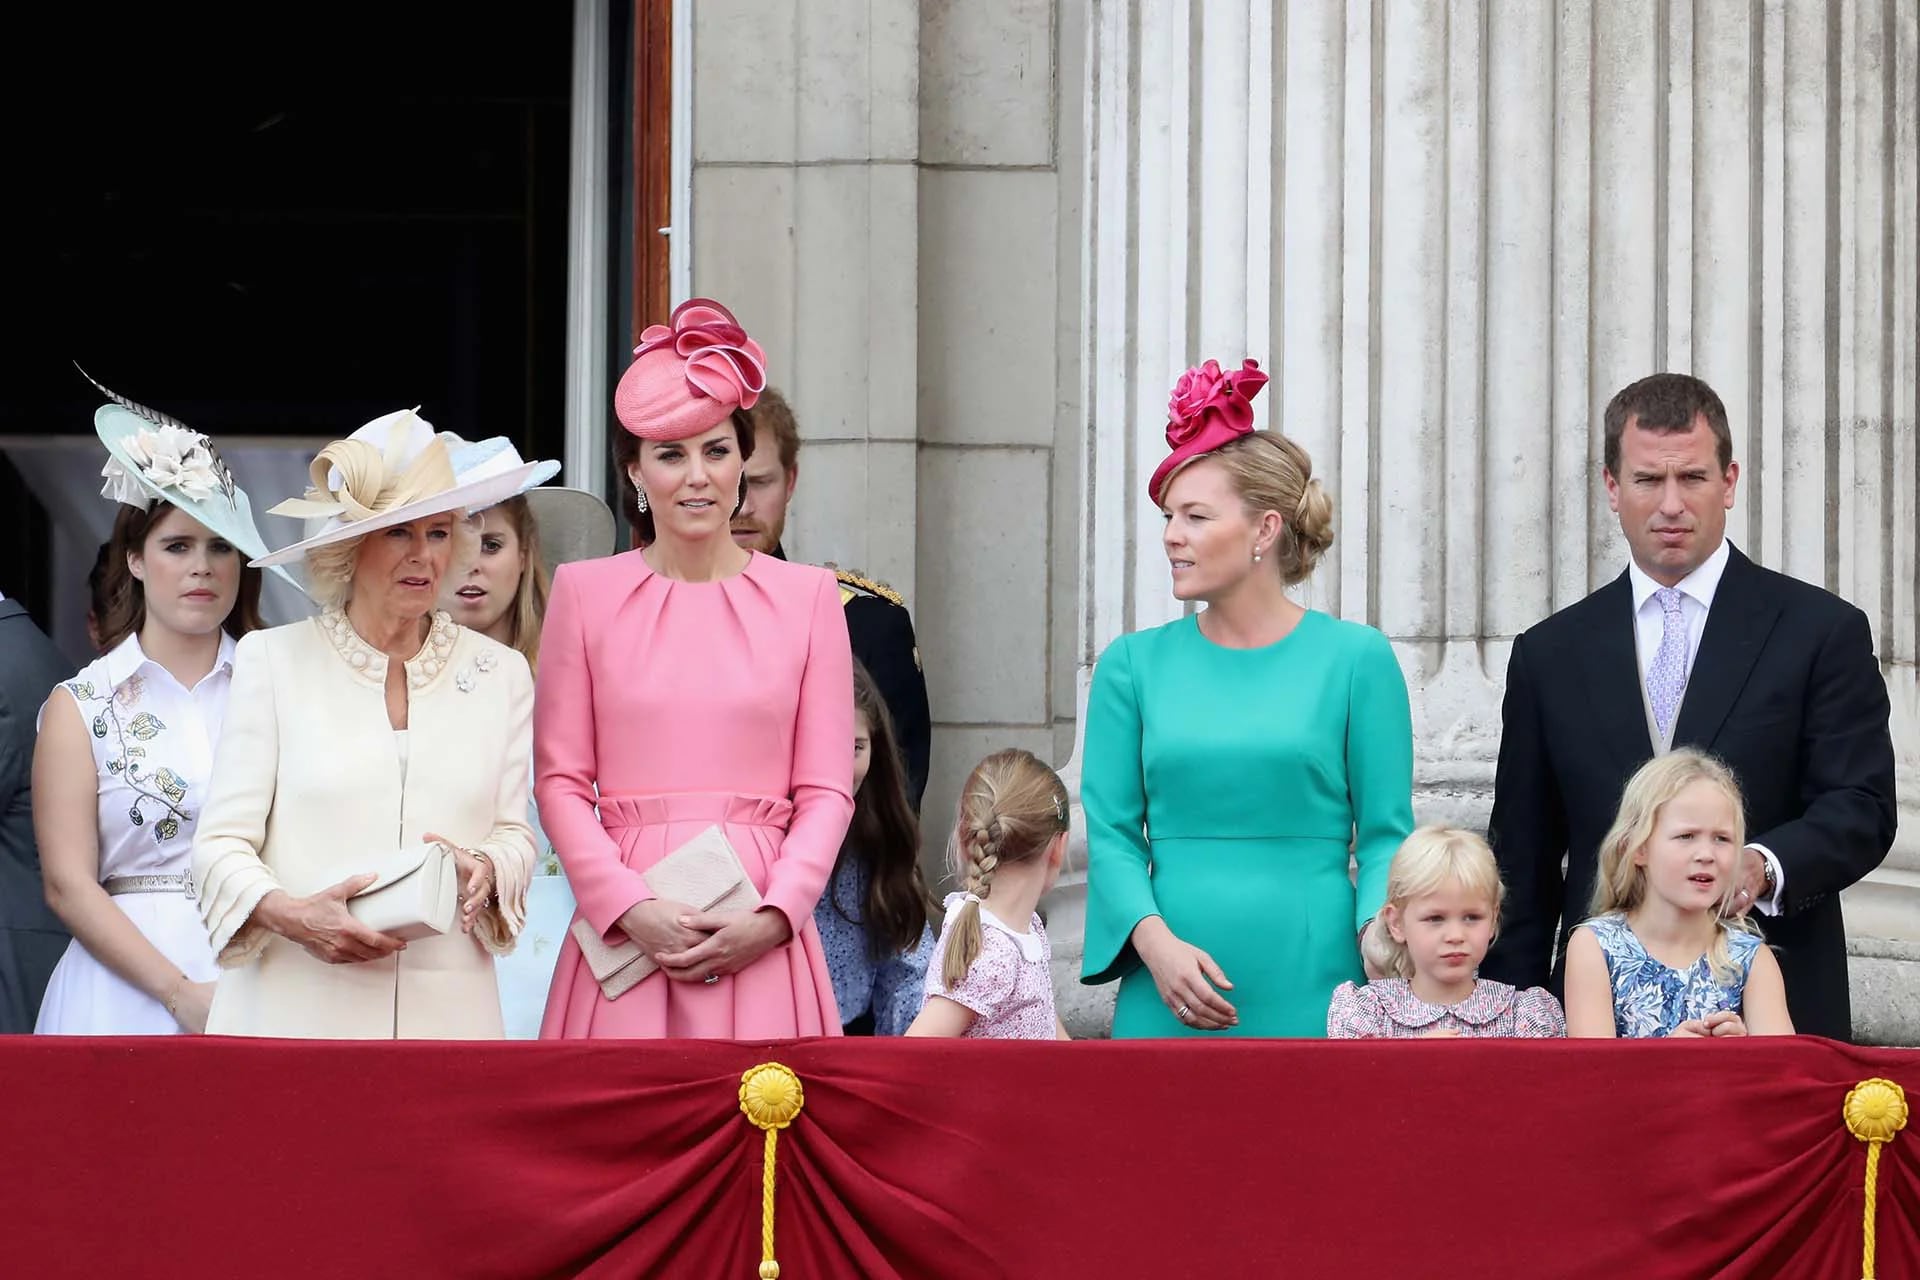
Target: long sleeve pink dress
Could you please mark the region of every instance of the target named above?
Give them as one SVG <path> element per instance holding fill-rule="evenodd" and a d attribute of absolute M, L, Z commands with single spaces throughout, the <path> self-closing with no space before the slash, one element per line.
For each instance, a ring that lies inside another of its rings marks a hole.
<path fill-rule="evenodd" d="M 850 645 L 833 573 L 756 554 L 741 573 L 715 582 L 683 583 L 654 573 L 639 552 L 564 565 L 556 574 L 543 633 L 535 709 L 536 792 L 541 818 L 577 897 L 579 914 L 611 942 L 625 939 L 616 922 L 628 908 L 652 896 L 641 877 L 648 867 L 711 824 L 721 824 L 766 904 L 787 916 L 793 939 L 716 984 L 681 983 L 657 971 L 613 1002 L 604 997 L 570 936 L 562 945 L 541 1031 L 542 1038 L 777 1038 L 841 1033 L 830 975 L 812 916 L 850 821 L 853 724 Z"/>

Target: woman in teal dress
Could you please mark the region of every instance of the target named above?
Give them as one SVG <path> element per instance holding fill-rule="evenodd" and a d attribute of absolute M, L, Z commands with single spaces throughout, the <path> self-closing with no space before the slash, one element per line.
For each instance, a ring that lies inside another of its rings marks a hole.
<path fill-rule="evenodd" d="M 1120 982 L 1112 1034 L 1117 1038 L 1191 1035 L 1324 1036 L 1329 998 L 1339 983 L 1364 979 L 1358 934 L 1382 904 L 1390 858 L 1413 827 L 1411 721 L 1405 680 L 1384 634 L 1295 604 L 1284 589 L 1305 579 L 1332 539 L 1332 508 L 1302 448 L 1275 432 L 1253 432 L 1250 399 L 1267 381 L 1252 361 L 1230 374 L 1211 361 L 1183 376 L 1173 395 L 1167 434 L 1173 452 L 1153 474 L 1148 493 L 1168 515 L 1164 541 L 1178 599 L 1205 602 L 1205 612 L 1115 640 L 1096 665 L 1087 716 L 1082 791 L 1090 847 L 1083 983 Z M 1349 849 L 1358 865 L 1358 887 L 1349 876 Z"/>

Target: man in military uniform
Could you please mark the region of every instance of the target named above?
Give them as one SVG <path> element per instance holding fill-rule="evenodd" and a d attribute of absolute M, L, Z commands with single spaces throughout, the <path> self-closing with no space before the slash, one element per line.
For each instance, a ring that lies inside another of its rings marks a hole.
<path fill-rule="evenodd" d="M 929 767 L 931 725 L 926 688 L 910 614 L 898 592 L 885 584 L 849 571 L 836 570 L 854 655 L 869 671 L 891 715 L 905 761 L 911 802 L 918 810 Z M 800 439 L 792 409 L 778 392 L 769 387 L 751 410 L 736 413 L 754 433 L 754 449 L 745 469 L 746 495 L 731 527 L 737 545 L 785 559 L 781 541 L 789 505 L 797 484 Z"/>

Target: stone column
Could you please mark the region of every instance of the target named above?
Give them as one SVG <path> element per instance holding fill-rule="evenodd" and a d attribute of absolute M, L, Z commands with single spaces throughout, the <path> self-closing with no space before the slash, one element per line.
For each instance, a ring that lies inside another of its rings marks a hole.
<path fill-rule="evenodd" d="M 1512 636 L 1619 574 L 1627 552 L 1599 482 L 1600 410 L 1619 386 L 1657 368 L 1693 370 L 1727 399 L 1743 481 L 1728 533 L 1760 562 L 1837 591 L 1868 612 L 1892 695 L 1903 804 L 1900 840 L 1885 867 L 1847 896 L 1860 1036 L 1920 1040 L 1920 1007 L 1899 1008 L 1901 963 L 1920 942 L 1920 688 L 1916 678 L 1920 272 L 1916 270 L 1920 25 L 1912 8 L 1858 0 L 1768 0 L 1741 6 L 1658 0 L 1454 0 L 1436 4 L 1381 0 L 1092 0 L 1087 27 L 1087 283 L 1082 337 L 1089 444 L 1082 564 L 1081 684 L 1112 637 L 1175 616 L 1144 479 L 1161 455 L 1166 391 L 1181 369 L 1204 357 L 1253 355 L 1275 374 L 1259 416 L 1303 442 L 1336 502 L 1339 541 L 1301 597 L 1316 607 L 1383 628 L 1396 645 L 1414 699 L 1418 817 L 1484 824 L 1498 743 L 1499 701 Z M 1053 903 L 1062 990 L 1077 973 L 1078 886 L 1068 882 Z M 1111 991 L 1069 1002 L 1081 1032 L 1101 1026 Z"/>

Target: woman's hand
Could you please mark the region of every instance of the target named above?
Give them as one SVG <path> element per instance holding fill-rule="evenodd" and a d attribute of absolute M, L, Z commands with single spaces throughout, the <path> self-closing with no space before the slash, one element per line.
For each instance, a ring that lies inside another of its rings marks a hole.
<path fill-rule="evenodd" d="M 679 922 L 692 914 L 692 908 L 686 904 L 668 900 L 650 899 L 635 904 L 624 913 L 616 923 L 632 942 L 657 961 L 662 953 L 677 952 L 696 946 L 707 936 L 684 926 Z"/>
<path fill-rule="evenodd" d="M 405 941 L 377 932 L 353 917 L 345 905 L 348 899 L 377 881 L 377 875 L 365 872 L 308 897 L 296 898 L 282 890 L 271 891 L 255 908 L 254 917 L 266 928 L 296 943 L 318 959 L 330 964 L 359 963 L 383 958 L 407 947 Z"/>
<path fill-rule="evenodd" d="M 741 971 L 766 953 L 792 939 L 793 933 L 786 916 L 776 908 L 765 907 L 749 912 L 696 913 L 681 917 L 680 925 L 711 934 L 694 947 L 655 956 L 668 978 L 683 982 L 704 982 Z"/>
<path fill-rule="evenodd" d="M 1233 985 L 1208 953 L 1176 937 L 1159 916 L 1149 916 L 1135 927 L 1132 937 L 1133 946 L 1151 973 L 1161 1000 L 1187 1026 L 1203 1030 L 1218 1030 L 1237 1025 L 1237 1012 L 1217 989 L 1231 990 Z"/>
<path fill-rule="evenodd" d="M 448 849 L 454 858 L 461 883 L 461 929 L 463 933 L 470 933 L 479 912 L 495 900 L 497 881 L 491 860 L 441 836 L 428 833 L 422 838 L 429 843 L 437 843 Z"/>
<path fill-rule="evenodd" d="M 183 978 L 168 995 L 164 1002 L 182 1030 L 190 1034 L 203 1034 L 206 1028 L 216 984 L 191 982 Z"/>

